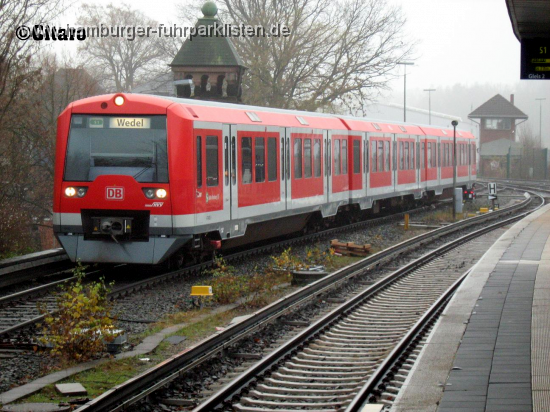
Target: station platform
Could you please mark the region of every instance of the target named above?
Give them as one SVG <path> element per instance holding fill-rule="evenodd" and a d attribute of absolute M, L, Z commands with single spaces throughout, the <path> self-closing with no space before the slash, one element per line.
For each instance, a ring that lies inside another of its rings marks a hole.
<path fill-rule="evenodd" d="M 431 333 L 391 410 L 395 412 L 507 412 L 550 411 L 550 204 L 513 225 L 488 251 L 472 270 L 452 299 Z"/>

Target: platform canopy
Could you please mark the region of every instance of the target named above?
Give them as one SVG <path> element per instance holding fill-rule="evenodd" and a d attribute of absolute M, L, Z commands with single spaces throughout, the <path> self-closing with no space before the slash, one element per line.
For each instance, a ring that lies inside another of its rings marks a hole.
<path fill-rule="evenodd" d="M 514 33 L 519 41 L 526 39 L 541 38 L 550 38 L 550 0 L 505 0 L 508 10 Z"/>

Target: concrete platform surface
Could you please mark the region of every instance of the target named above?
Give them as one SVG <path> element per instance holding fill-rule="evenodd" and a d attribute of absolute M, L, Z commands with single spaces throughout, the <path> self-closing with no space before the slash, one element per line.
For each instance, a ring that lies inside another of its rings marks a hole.
<path fill-rule="evenodd" d="M 514 225 L 495 243 L 477 264 L 454 296 L 436 325 L 391 410 L 395 412 L 445 412 L 550 411 L 550 205 L 547 205 Z"/>

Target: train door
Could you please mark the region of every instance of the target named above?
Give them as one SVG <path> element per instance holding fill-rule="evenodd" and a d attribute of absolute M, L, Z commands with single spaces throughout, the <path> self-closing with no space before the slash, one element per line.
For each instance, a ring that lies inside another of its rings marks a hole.
<path fill-rule="evenodd" d="M 237 167 L 238 157 L 236 127 L 235 125 L 223 125 L 224 147 L 224 185 L 227 180 L 227 184 L 224 188 L 224 211 L 228 210 L 227 218 L 232 220 L 238 218 L 238 190 Z"/>
<path fill-rule="evenodd" d="M 416 176 L 417 188 L 419 189 L 422 187 L 421 182 L 421 166 L 420 168 L 421 163 L 420 144 L 420 136 L 417 135 L 415 139 L 416 155 L 416 163 L 415 167 L 416 171 Z"/>
<path fill-rule="evenodd" d="M 391 143 L 392 149 L 391 158 L 392 156 L 391 163 L 391 170 L 392 182 L 393 192 L 395 193 L 397 190 L 397 186 L 398 180 L 397 176 L 398 170 L 397 164 L 398 160 L 397 151 L 397 135 L 392 133 L 391 138 Z"/>
<path fill-rule="evenodd" d="M 324 175 L 323 184 L 324 202 L 326 205 L 329 201 L 329 175 L 328 171 L 329 167 L 329 151 L 330 147 L 329 144 L 328 131 L 324 130 L 323 133 L 323 137 L 324 165 L 323 170 Z"/>
<path fill-rule="evenodd" d="M 366 179 L 364 187 L 365 187 L 365 196 L 369 196 L 370 181 L 369 176 L 370 170 L 370 160 L 371 152 L 370 154 L 371 147 L 370 149 L 369 135 L 368 133 L 364 133 L 364 154 L 365 158 L 364 165 L 365 172 L 364 170 L 365 179 Z"/>
<path fill-rule="evenodd" d="M 229 217 L 229 207 L 226 215 L 224 196 L 226 188 L 225 181 L 223 174 L 224 169 L 223 164 L 223 147 L 224 137 L 223 132 L 218 129 L 195 129 L 197 168 L 196 211 L 195 216 L 196 224 L 206 224 L 224 220 Z"/>
<path fill-rule="evenodd" d="M 362 178 L 361 182 L 362 194 L 366 196 L 366 187 L 368 179 L 366 177 L 366 172 L 367 170 L 366 163 L 368 159 L 368 154 L 366 153 L 368 146 L 366 142 L 366 133 L 364 132 L 362 133 L 361 134 L 361 144 L 363 157 L 362 161 L 363 167 L 361 174 Z"/>
<path fill-rule="evenodd" d="M 333 188 L 332 179 L 332 155 L 333 151 L 332 144 L 332 132 L 327 130 L 326 135 L 326 144 L 325 148 L 326 158 L 325 157 L 326 162 L 325 167 L 326 181 L 325 183 L 327 196 L 326 200 L 327 204 L 331 202 L 332 196 L 332 186 Z"/>
<path fill-rule="evenodd" d="M 285 209 L 290 209 L 291 207 L 292 192 L 291 187 L 291 166 L 290 161 L 291 157 L 291 128 L 285 128 L 283 133 L 282 139 L 284 144 L 282 149 L 284 161 L 282 159 L 280 164 L 284 164 L 284 171 L 281 175 L 281 178 L 285 181 L 281 182 L 284 189 L 284 195 Z"/>
<path fill-rule="evenodd" d="M 226 221 L 231 219 L 232 205 L 232 197 L 231 190 L 232 186 L 231 181 L 231 163 L 230 159 L 231 143 L 231 125 L 222 125 L 223 151 L 223 178 L 222 176 L 223 184 L 223 220 Z"/>

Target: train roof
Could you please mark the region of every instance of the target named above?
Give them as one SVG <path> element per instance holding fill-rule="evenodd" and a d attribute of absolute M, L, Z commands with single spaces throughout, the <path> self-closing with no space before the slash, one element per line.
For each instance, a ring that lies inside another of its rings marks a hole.
<path fill-rule="evenodd" d="M 127 101 L 141 104 L 143 114 L 164 114 L 169 106 L 176 104 L 182 105 L 186 110 L 189 119 L 208 122 L 248 124 L 252 125 L 279 126 L 287 127 L 357 131 L 437 136 L 446 137 L 452 137 L 453 133 L 452 129 L 398 122 L 393 122 L 348 116 L 265 107 L 254 106 L 208 101 L 144 94 L 122 93 L 117 93 L 90 97 L 73 102 L 70 106 L 74 113 L 101 113 L 100 104 L 111 101 L 115 96 L 122 95 Z M 475 138 L 470 132 L 457 130 L 457 137 L 468 138 Z M 111 106 L 111 112 L 124 114 L 124 107 Z M 215 112 L 212 108 L 216 108 Z"/>

